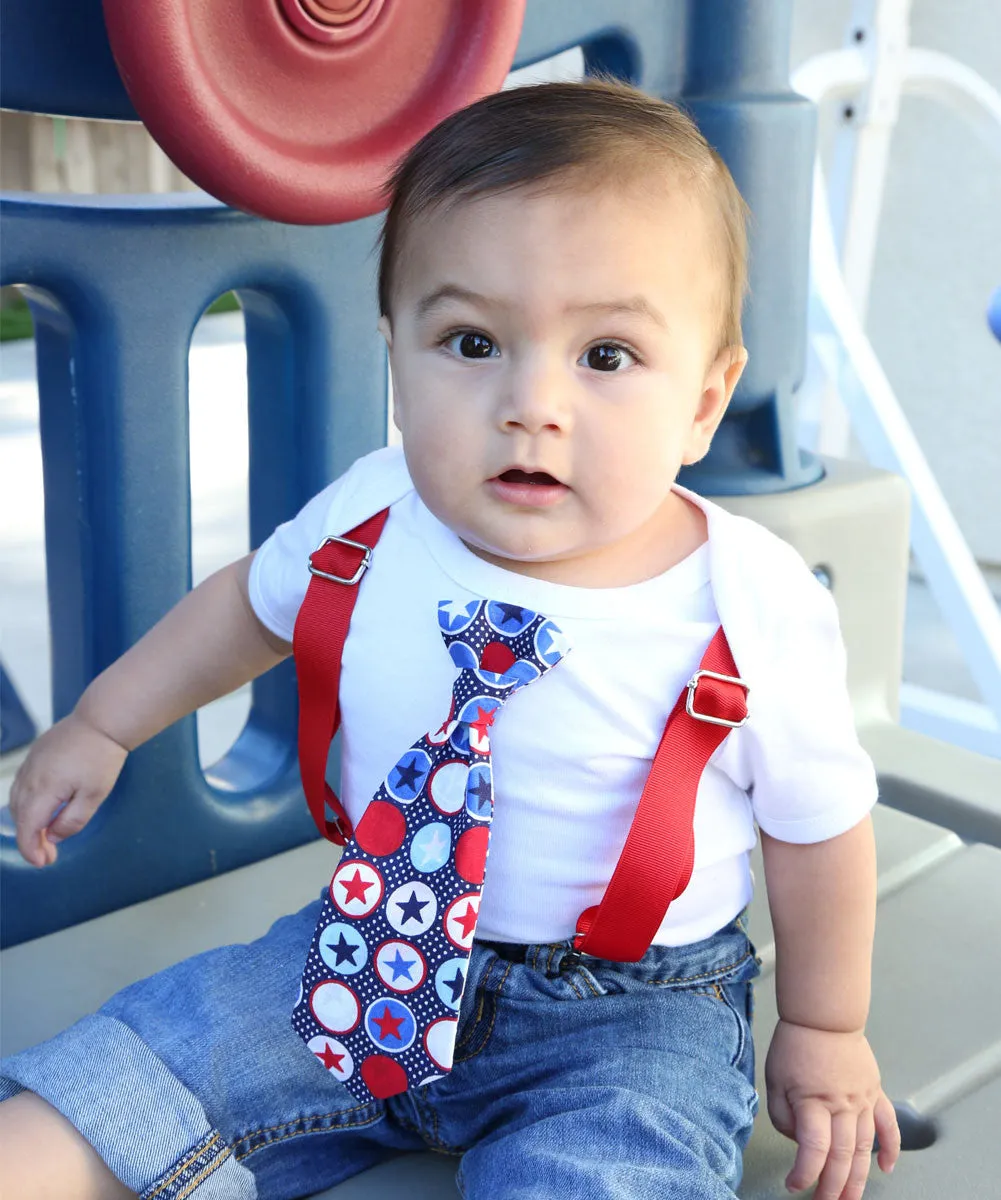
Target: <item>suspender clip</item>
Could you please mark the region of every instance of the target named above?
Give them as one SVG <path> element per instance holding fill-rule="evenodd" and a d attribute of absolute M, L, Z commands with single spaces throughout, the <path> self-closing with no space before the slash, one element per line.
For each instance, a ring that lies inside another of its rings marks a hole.
<path fill-rule="evenodd" d="M 326 580 L 352 586 L 358 583 L 365 571 L 370 566 L 372 555 L 372 548 L 362 543 L 343 537 L 335 535 L 328 535 L 310 557 L 308 565 L 310 573 Z M 313 564 L 313 558 L 331 544 L 337 544 L 363 552 L 362 557 L 354 574 L 349 578 L 342 577 L 322 570 Z"/>
<path fill-rule="evenodd" d="M 729 728 L 739 728 L 746 724 L 748 717 L 746 705 L 746 698 L 749 693 L 749 686 L 737 677 L 701 669 L 692 676 L 687 685 L 686 711 L 688 715 L 700 721 Z M 695 710 L 695 699 L 699 682 L 703 677 L 735 685 L 743 689 L 745 701 L 745 713 L 741 719 L 735 720 L 705 712 Z"/>

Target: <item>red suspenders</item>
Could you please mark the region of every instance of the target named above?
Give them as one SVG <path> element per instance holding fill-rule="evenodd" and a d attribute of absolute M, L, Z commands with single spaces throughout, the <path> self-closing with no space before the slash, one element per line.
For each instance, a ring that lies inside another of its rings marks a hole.
<path fill-rule="evenodd" d="M 669 717 L 618 862 L 602 901 L 581 913 L 573 946 L 578 952 L 625 963 L 639 960 L 649 947 L 671 902 L 683 892 L 691 875 L 694 855 L 693 818 L 699 780 L 710 758 L 729 733 L 747 721 L 747 687 L 739 678 L 722 626 L 711 641 L 696 672 L 677 701 Z M 299 754 L 302 782 L 309 807 L 320 833 L 341 846 L 352 833 L 347 816 L 325 777 L 329 745 L 340 723 L 339 690 L 341 659 L 359 583 L 386 522 L 389 510 L 383 510 L 342 537 L 328 537 L 310 559 L 311 579 L 295 625 L 293 643 L 300 699 Z M 333 821 L 326 816 L 326 805 L 334 812 Z"/>

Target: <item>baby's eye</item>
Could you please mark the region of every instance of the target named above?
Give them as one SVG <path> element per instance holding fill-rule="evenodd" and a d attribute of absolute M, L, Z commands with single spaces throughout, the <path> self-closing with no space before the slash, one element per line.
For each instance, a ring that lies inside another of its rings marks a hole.
<path fill-rule="evenodd" d="M 498 355 L 498 350 L 492 339 L 482 333 L 471 331 L 462 331 L 450 335 L 441 343 L 462 359 L 484 359 Z"/>
<path fill-rule="evenodd" d="M 589 347 L 578 361 L 594 371 L 609 373 L 617 372 L 637 362 L 637 358 L 623 346 L 610 342 L 603 342 Z"/>

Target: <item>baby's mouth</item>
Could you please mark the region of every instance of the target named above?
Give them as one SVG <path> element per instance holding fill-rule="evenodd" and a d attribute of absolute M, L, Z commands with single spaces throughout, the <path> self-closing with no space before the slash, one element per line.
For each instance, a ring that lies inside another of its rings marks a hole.
<path fill-rule="evenodd" d="M 487 482 L 497 499 L 519 508 L 546 508 L 561 501 L 569 491 L 567 486 L 547 472 L 526 470 L 514 467 L 505 470 Z"/>
<path fill-rule="evenodd" d="M 529 472 L 521 469 L 513 468 L 503 472 L 496 477 L 503 482 L 515 484 L 526 484 L 538 486 L 562 486 L 559 481 L 549 474 L 544 472 Z"/>

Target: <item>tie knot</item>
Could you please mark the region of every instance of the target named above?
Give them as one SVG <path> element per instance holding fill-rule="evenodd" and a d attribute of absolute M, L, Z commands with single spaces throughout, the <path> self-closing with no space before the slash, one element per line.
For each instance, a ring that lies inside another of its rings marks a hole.
<path fill-rule="evenodd" d="M 479 730 L 479 725 L 492 724 L 494 713 L 515 691 L 541 677 L 564 657 L 568 648 L 564 636 L 558 626 L 543 615 L 516 605 L 485 600 L 472 602 L 441 601 L 438 612 L 439 626 L 451 659 L 461 672 L 454 685 L 451 719 L 472 727 L 474 749 L 480 750 L 479 741 L 486 742 L 486 728 Z"/>

